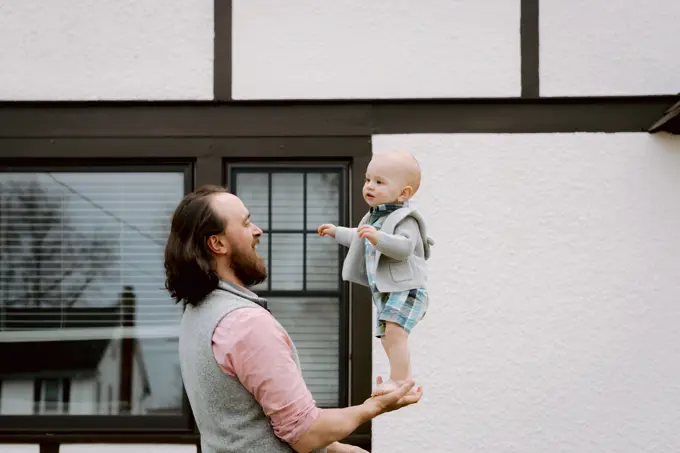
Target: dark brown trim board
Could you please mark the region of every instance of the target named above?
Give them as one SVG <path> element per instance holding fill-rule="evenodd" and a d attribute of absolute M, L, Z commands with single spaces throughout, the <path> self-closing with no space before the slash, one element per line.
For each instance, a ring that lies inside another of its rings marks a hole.
<path fill-rule="evenodd" d="M 661 132 L 666 132 L 674 134 L 680 134 L 680 100 L 669 108 L 660 119 L 651 126 L 649 130 L 650 133 Z"/>
<path fill-rule="evenodd" d="M 220 101 L 227 101 L 232 100 L 232 0 L 214 0 L 214 56 L 213 67 L 214 89 L 214 99 Z"/>
<path fill-rule="evenodd" d="M 350 293 L 351 303 L 351 382 L 352 382 L 350 403 L 355 406 L 364 402 L 370 395 L 372 390 L 372 346 L 373 342 L 372 303 L 370 293 L 367 288 L 352 284 Z M 363 200 L 362 190 L 365 172 L 370 160 L 370 143 L 366 142 L 366 147 L 369 154 L 354 159 L 350 188 L 351 193 L 350 222 L 352 226 L 358 225 L 367 210 Z M 363 437 L 365 443 L 359 446 L 370 451 L 371 433 L 371 425 L 370 421 L 356 429 L 355 434 Z"/>
<path fill-rule="evenodd" d="M 207 147 L 211 141 L 223 138 L 270 137 L 368 137 L 375 134 L 443 133 L 541 133 L 564 132 L 646 132 L 677 100 L 675 96 L 645 96 L 637 97 L 471 99 L 444 100 L 302 101 L 205 103 L 196 102 L 176 103 L 0 103 L 0 138 L 32 139 L 95 138 L 129 139 L 142 137 L 164 139 L 170 155 L 186 155 L 175 138 L 201 138 Z M 0 157 L 5 155 L 7 147 L 2 145 Z M 211 155 L 210 147 L 201 151 Z M 122 148 L 124 155 L 132 152 Z"/>
<path fill-rule="evenodd" d="M 540 82 L 539 63 L 540 59 L 539 50 L 540 35 L 539 12 L 539 0 L 521 0 L 520 38 L 521 54 L 521 83 L 522 89 L 521 96 L 525 98 L 536 98 L 540 96 Z"/>

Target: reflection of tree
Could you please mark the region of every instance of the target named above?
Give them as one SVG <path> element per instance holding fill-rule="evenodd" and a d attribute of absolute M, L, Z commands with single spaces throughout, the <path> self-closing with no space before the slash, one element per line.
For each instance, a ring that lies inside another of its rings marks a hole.
<path fill-rule="evenodd" d="M 0 184 L 0 280 L 0 298 L 4 305 L 28 304 L 33 306 L 54 305 L 72 306 L 95 279 L 106 272 L 112 261 L 114 250 L 113 243 L 100 232 L 84 234 L 76 230 L 65 216 L 65 200 L 61 195 L 53 196 L 37 181 L 7 181 Z"/>

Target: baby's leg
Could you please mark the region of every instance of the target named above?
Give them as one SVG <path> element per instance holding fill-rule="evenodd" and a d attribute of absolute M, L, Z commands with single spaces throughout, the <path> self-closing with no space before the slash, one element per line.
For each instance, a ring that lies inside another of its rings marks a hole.
<path fill-rule="evenodd" d="M 388 321 L 382 321 L 383 330 L 381 338 L 381 342 L 388 358 L 390 365 L 390 377 L 375 389 L 371 396 L 375 396 L 385 394 L 391 392 L 411 377 L 410 354 L 408 343 L 408 333 L 400 326 L 396 323 Z"/>
<path fill-rule="evenodd" d="M 381 340 L 389 360 L 390 366 L 390 380 L 401 383 L 411 378 L 410 352 L 408 342 L 408 334 L 404 328 L 394 322 L 386 321 L 385 334 Z"/>
<path fill-rule="evenodd" d="M 391 293 L 386 297 L 384 306 L 379 316 L 379 320 L 384 324 L 384 335 L 380 338 L 390 363 L 390 378 L 388 382 L 382 385 L 375 391 L 374 395 L 388 392 L 412 377 L 412 373 L 408 338 L 411 331 L 424 316 L 428 305 L 428 297 L 426 289 L 414 289 L 407 291 Z"/>

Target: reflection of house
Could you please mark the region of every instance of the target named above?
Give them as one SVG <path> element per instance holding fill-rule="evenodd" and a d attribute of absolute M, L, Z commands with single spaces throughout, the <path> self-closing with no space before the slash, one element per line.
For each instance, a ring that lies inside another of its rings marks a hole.
<path fill-rule="evenodd" d="M 121 328 L 132 327 L 134 323 L 135 298 L 130 288 L 126 288 L 118 305 L 104 308 L 81 307 L 75 308 L 5 308 L 2 322 L 5 338 L 0 343 L 0 377 L 2 397 L 0 408 L 0 415 L 59 414 L 142 414 L 144 401 L 151 394 L 141 354 L 140 344 L 128 332 L 121 335 Z"/>

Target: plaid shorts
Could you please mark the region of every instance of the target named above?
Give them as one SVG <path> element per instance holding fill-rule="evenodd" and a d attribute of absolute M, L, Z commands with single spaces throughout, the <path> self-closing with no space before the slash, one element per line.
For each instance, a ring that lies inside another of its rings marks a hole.
<path fill-rule="evenodd" d="M 423 288 L 417 288 L 406 291 L 387 293 L 373 292 L 373 301 L 377 309 L 376 337 L 381 338 L 385 333 L 385 326 L 387 321 L 393 322 L 399 325 L 409 334 L 417 323 L 421 321 L 424 317 L 428 307 L 429 299 L 427 290 Z"/>

